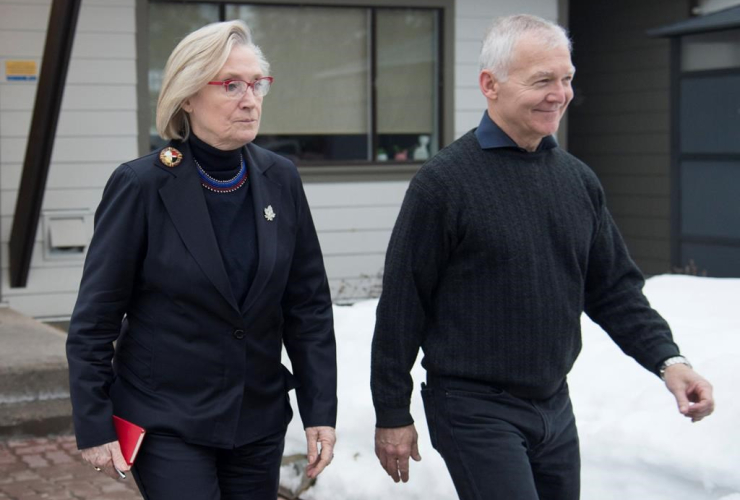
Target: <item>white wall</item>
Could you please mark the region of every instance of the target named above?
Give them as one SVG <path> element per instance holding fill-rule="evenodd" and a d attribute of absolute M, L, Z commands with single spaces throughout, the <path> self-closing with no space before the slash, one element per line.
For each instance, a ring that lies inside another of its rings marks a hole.
<path fill-rule="evenodd" d="M 99 201 L 104 184 L 113 169 L 120 163 L 137 155 L 136 86 L 135 0 L 83 0 L 80 13 L 42 211 L 55 210 L 94 210 Z M 9 286 L 8 244 L 36 91 L 36 82 L 6 82 L 5 60 L 35 60 L 40 70 L 51 0 L 0 0 L 0 161 L 0 231 L 2 274 L 2 298 L 13 308 L 34 316 L 66 316 L 70 314 L 76 297 L 82 266 L 82 260 L 48 260 L 44 258 L 41 223 L 37 235 L 27 288 L 13 289 Z"/>
<path fill-rule="evenodd" d="M 380 276 L 391 231 L 397 217 L 407 186 L 407 182 L 364 182 L 360 183 L 339 183 L 307 184 L 305 188 L 316 226 L 324 257 L 333 297 L 340 300 L 365 297 L 380 285 Z"/>

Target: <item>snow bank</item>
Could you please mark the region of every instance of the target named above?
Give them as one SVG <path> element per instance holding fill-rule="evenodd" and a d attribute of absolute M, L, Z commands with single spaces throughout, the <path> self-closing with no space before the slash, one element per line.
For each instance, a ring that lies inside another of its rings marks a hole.
<path fill-rule="evenodd" d="M 717 404 L 717 413 L 695 425 L 677 413 L 675 401 L 659 379 L 625 356 L 600 328 L 583 316 L 583 351 L 568 380 L 582 439 L 582 499 L 621 500 L 626 498 L 657 500 L 740 500 L 740 374 L 740 280 L 702 278 L 683 276 L 661 276 L 649 279 L 645 291 L 652 304 L 671 324 L 676 342 L 698 371 L 714 384 Z M 319 478 L 315 486 L 301 496 L 307 500 L 376 500 L 383 498 L 431 500 L 454 499 L 456 495 L 442 460 L 431 447 L 418 388 L 425 375 L 418 362 L 412 373 L 417 387 L 412 400 L 412 411 L 420 437 L 421 463 L 412 463 L 410 483 L 396 485 L 380 467 L 374 453 L 374 417 L 369 386 L 370 350 L 377 301 L 366 301 L 350 306 L 335 307 L 339 373 L 339 397 L 338 442 L 333 463 Z M 305 440 L 300 420 L 297 416 L 289 428 L 286 444 L 286 454 L 305 452 Z"/>

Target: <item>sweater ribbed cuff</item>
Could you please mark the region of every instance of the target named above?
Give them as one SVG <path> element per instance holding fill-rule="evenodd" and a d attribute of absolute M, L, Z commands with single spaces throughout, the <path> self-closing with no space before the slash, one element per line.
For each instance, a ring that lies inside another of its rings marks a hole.
<path fill-rule="evenodd" d="M 660 377 L 660 368 L 665 360 L 677 356 L 681 356 L 679 349 L 673 344 L 667 344 L 662 346 L 654 352 L 650 362 L 646 363 L 646 368 L 656 375 Z"/>
<path fill-rule="evenodd" d="M 376 417 L 376 427 L 383 428 L 393 428 L 404 427 L 413 424 L 414 422 L 408 407 L 400 408 L 379 408 L 375 407 Z"/>

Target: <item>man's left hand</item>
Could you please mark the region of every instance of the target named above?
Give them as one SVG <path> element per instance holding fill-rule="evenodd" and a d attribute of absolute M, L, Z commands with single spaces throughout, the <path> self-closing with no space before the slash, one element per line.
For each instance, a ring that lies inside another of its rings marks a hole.
<path fill-rule="evenodd" d="M 713 412 L 714 408 L 713 388 L 709 382 L 685 364 L 674 364 L 665 369 L 665 382 L 668 389 L 675 397 L 678 405 L 679 412 L 694 422 L 699 421 Z"/>
<path fill-rule="evenodd" d="M 326 426 L 320 426 L 316 427 L 309 427 L 305 429 L 307 441 L 307 449 L 308 465 L 306 469 L 307 476 L 312 479 L 316 478 L 331 462 L 333 458 L 333 451 L 336 441 L 335 428 Z"/>

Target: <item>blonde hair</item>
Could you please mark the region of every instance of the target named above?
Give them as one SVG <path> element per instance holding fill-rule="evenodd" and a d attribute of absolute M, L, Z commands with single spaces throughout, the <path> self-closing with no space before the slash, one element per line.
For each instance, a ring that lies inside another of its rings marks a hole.
<path fill-rule="evenodd" d="M 157 103 L 156 118 L 157 133 L 165 140 L 179 139 L 186 140 L 191 132 L 187 114 L 182 108 L 182 103 L 195 94 L 216 76 L 226 62 L 234 46 L 245 46 L 254 52 L 264 76 L 269 74 L 269 64 L 259 47 L 253 43 L 250 29 L 242 20 L 209 24 L 189 34 L 176 46 L 165 65 L 161 89 Z"/>
<path fill-rule="evenodd" d="M 564 46 L 571 52 L 572 44 L 564 28 L 554 23 L 534 15 L 519 14 L 510 16 L 495 18 L 490 27 L 483 42 L 479 60 L 480 70 L 486 69 L 491 70 L 498 80 L 504 81 L 508 80 L 508 72 L 511 64 L 516 43 L 524 36 L 528 34 L 533 34 L 549 48 Z"/>

